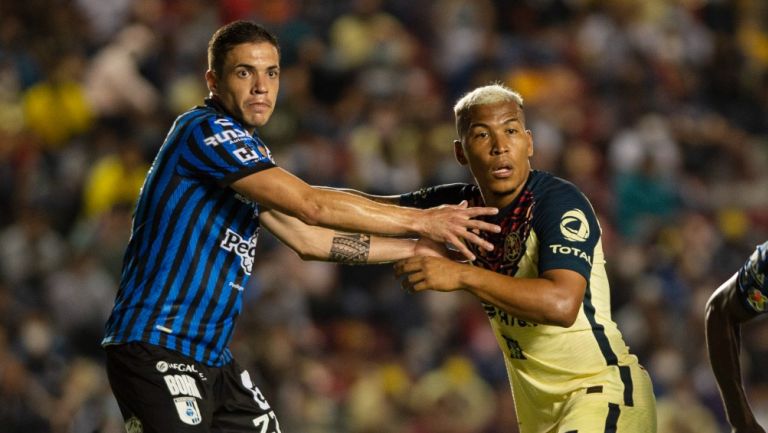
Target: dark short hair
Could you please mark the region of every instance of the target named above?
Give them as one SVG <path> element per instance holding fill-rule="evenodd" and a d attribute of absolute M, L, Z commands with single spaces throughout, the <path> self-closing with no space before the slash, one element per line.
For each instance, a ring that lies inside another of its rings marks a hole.
<path fill-rule="evenodd" d="M 274 45 L 280 55 L 280 48 L 278 42 L 277 37 L 265 28 L 260 25 L 250 21 L 237 20 L 227 24 L 219 28 L 212 36 L 208 44 L 208 68 L 212 70 L 217 77 L 221 77 L 226 54 L 235 46 L 244 43 L 267 42 Z"/>

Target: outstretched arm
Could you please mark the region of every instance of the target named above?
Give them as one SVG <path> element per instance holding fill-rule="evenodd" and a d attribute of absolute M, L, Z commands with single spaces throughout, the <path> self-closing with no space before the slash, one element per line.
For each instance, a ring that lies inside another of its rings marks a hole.
<path fill-rule="evenodd" d="M 752 317 L 742 305 L 738 297 L 737 274 L 734 274 L 731 278 L 721 285 L 708 300 L 706 308 L 706 335 L 707 347 L 711 364 L 733 433 L 765 433 L 764 429 L 759 426 L 749 405 L 743 385 L 739 355 L 741 348 L 741 338 L 740 334 L 741 324 L 747 321 Z"/>
<path fill-rule="evenodd" d="M 441 256 L 449 252 L 437 244 L 413 239 L 407 239 L 384 237 L 355 233 L 343 233 L 320 227 L 307 225 L 298 219 L 274 210 L 268 210 L 260 212 L 260 222 L 282 242 L 295 251 L 304 260 L 311 260 L 328 261 L 346 264 L 369 264 L 390 262 L 415 255 L 415 254 Z"/>
<path fill-rule="evenodd" d="M 466 290 L 482 300 L 492 304 L 520 319 L 537 323 L 568 327 L 574 323 L 579 311 L 586 287 L 586 282 L 580 274 L 574 271 L 563 269 L 557 269 L 544 272 L 539 278 L 518 278 L 508 276 L 474 266 L 436 257 L 411 257 L 395 263 L 396 276 L 404 278 L 402 284 L 407 290 L 414 291 L 430 290 L 441 291 Z"/>
<path fill-rule="evenodd" d="M 337 230 L 396 236 L 421 236 L 452 245 L 468 258 L 475 258 L 463 241 L 468 241 L 488 250 L 493 246 L 476 234 L 475 230 L 498 232 L 500 227 L 473 218 L 480 216 L 497 214 L 498 208 L 467 207 L 466 203 L 459 205 L 447 205 L 423 210 L 378 203 L 358 195 L 335 190 L 312 187 L 278 166 L 243 177 L 230 185 L 234 190 L 267 207 L 295 217 L 310 225 L 317 225 Z"/>

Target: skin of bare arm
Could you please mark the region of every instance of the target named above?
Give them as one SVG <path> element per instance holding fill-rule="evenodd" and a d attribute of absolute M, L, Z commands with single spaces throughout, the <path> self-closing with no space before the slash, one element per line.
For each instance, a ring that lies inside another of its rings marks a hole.
<path fill-rule="evenodd" d="M 474 243 L 482 248 L 489 250 L 493 248 L 490 243 L 480 238 L 473 230 L 500 231 L 499 226 L 472 218 L 484 215 L 493 215 L 499 211 L 495 208 L 467 207 L 466 203 L 459 205 L 448 205 L 422 210 L 378 203 L 357 195 L 336 190 L 312 187 L 278 166 L 249 175 L 234 182 L 230 186 L 237 192 L 267 207 L 295 217 L 305 223 L 350 232 L 360 232 L 392 236 L 421 236 L 453 245 L 470 260 L 475 258 L 461 239 Z"/>
<path fill-rule="evenodd" d="M 260 213 L 260 222 L 283 243 L 293 250 L 304 260 L 330 261 L 347 264 L 362 264 L 387 263 L 415 255 L 426 255 L 438 257 L 445 257 L 451 253 L 441 245 L 425 239 L 421 240 L 373 236 L 363 234 L 343 233 L 320 227 L 307 225 L 298 219 L 274 210 L 265 210 Z"/>
<path fill-rule="evenodd" d="M 407 290 L 416 292 L 426 290 L 445 291 L 465 290 L 482 300 L 497 306 L 517 318 L 541 324 L 568 327 L 574 323 L 581 305 L 586 287 L 586 280 L 575 271 L 560 269 L 549 270 L 543 273 L 540 278 L 519 278 L 511 277 L 470 265 L 436 257 L 411 257 L 395 263 L 395 274 L 402 279 L 402 285 Z"/>
<path fill-rule="evenodd" d="M 708 300 L 706 308 L 706 340 L 710 361 L 721 395 L 729 422 L 732 427 L 732 433 L 766 433 L 765 429 L 758 425 L 747 399 L 742 380 L 742 372 L 739 357 L 741 346 L 741 324 L 748 321 L 753 317 L 747 312 L 738 299 L 737 274 L 734 274 L 731 278 L 721 285 Z"/>
<path fill-rule="evenodd" d="M 322 189 L 334 190 L 348 193 L 360 196 L 379 203 L 393 205 L 399 205 L 400 201 L 400 195 L 389 195 L 385 196 L 369 194 L 358 190 L 347 188 L 335 188 L 324 186 L 314 186 L 314 187 Z"/>

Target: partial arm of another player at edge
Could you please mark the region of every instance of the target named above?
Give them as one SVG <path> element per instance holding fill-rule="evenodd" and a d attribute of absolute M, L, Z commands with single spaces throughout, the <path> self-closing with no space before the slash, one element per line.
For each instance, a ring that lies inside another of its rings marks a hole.
<path fill-rule="evenodd" d="M 741 325 L 754 317 L 754 313 L 750 313 L 743 305 L 739 298 L 738 277 L 738 272 L 720 286 L 708 300 L 706 308 L 706 339 L 710 361 L 722 398 L 725 407 L 728 420 L 732 427 L 732 433 L 765 433 L 765 429 L 759 426 L 748 402 L 742 380 L 742 371 L 739 356 L 741 348 Z"/>
<path fill-rule="evenodd" d="M 437 257 L 418 256 L 405 259 L 394 264 L 396 275 L 403 278 L 402 284 L 405 289 L 412 291 L 432 290 L 446 292 L 461 290 L 467 291 L 481 300 L 492 304 L 519 319 L 536 323 L 565 327 L 571 326 L 575 321 L 582 303 L 586 287 L 586 280 L 577 272 L 565 269 L 554 269 L 543 272 L 539 278 L 520 278 L 508 276 L 468 264 Z"/>
<path fill-rule="evenodd" d="M 267 209 L 260 212 L 260 223 L 283 243 L 294 251 L 304 260 L 328 261 L 344 264 L 354 265 L 386 263 L 417 255 L 445 256 L 449 252 L 439 244 L 411 239 L 386 237 L 356 233 L 343 233 L 317 226 L 308 225 L 296 218 L 274 210 Z"/>
<path fill-rule="evenodd" d="M 408 208 L 375 202 L 359 195 L 331 189 L 313 187 L 278 166 L 246 176 L 232 183 L 231 187 L 239 193 L 267 207 L 295 217 L 307 224 L 320 226 L 336 230 L 393 236 L 421 236 L 454 246 L 470 260 L 475 257 L 462 241 L 469 241 L 489 251 L 494 247 L 472 231 L 479 230 L 498 232 L 500 227 L 473 218 L 480 216 L 497 214 L 498 209 L 489 207 L 476 207 L 468 208 L 466 204 L 441 206 L 427 209 Z"/>

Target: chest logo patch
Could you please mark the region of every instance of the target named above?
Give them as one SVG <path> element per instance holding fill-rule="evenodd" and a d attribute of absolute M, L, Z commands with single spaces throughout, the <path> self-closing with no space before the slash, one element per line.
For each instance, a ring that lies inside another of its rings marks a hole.
<path fill-rule="evenodd" d="M 585 242 L 588 238 L 590 234 L 589 224 L 585 215 L 580 209 L 573 209 L 563 214 L 560 224 L 560 229 L 562 234 L 568 241 L 579 242 Z"/>
<path fill-rule="evenodd" d="M 521 236 L 516 232 L 512 232 L 505 238 L 504 245 L 504 256 L 505 262 L 510 263 L 516 263 L 522 256 L 524 251 Z"/>

